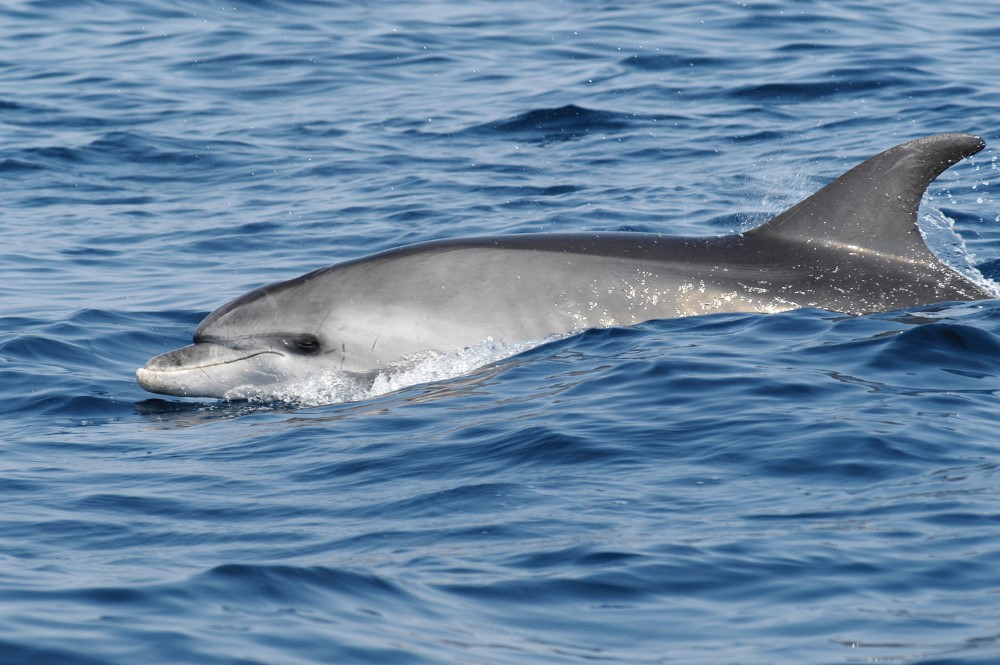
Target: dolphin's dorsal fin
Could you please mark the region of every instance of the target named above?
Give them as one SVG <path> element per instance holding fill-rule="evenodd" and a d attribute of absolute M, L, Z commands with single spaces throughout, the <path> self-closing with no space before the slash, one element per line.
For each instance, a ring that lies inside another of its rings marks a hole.
<path fill-rule="evenodd" d="M 929 253 L 917 225 L 918 208 L 926 188 L 942 172 L 955 163 L 980 151 L 986 145 L 980 137 L 966 134 L 943 134 L 915 140 L 896 146 L 861 163 L 801 202 L 744 235 L 770 237 L 799 242 L 812 242 L 865 249 L 906 260 L 927 261 Z"/>

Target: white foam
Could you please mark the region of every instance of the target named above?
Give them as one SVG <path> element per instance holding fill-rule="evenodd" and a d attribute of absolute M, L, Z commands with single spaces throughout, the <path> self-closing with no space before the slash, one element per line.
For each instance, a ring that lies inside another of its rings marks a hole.
<path fill-rule="evenodd" d="M 440 381 L 464 375 L 476 369 L 528 350 L 542 343 L 537 341 L 525 341 L 509 345 L 489 339 L 480 344 L 454 353 L 429 354 L 402 368 L 370 375 L 359 375 L 340 372 L 328 372 L 302 380 L 283 382 L 261 386 L 241 386 L 227 392 L 225 396 L 226 400 L 247 400 L 253 402 L 284 402 L 300 406 L 315 406 L 366 400 L 414 385 Z"/>
<path fill-rule="evenodd" d="M 933 200 L 925 197 L 922 208 L 923 213 L 921 217 L 920 230 L 926 243 L 933 253 L 945 263 L 967 278 L 991 291 L 1000 298 L 1000 284 L 984 276 L 974 265 L 975 255 L 968 249 L 964 240 L 955 230 L 955 221 L 933 204 Z"/>

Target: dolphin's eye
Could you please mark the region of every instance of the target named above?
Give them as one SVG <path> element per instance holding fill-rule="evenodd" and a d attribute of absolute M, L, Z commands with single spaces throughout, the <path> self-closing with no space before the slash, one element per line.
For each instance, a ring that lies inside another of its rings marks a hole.
<path fill-rule="evenodd" d="M 313 335 L 305 334 L 294 338 L 286 342 L 286 345 L 293 350 L 306 355 L 314 354 L 320 351 L 321 347 L 320 340 Z"/>

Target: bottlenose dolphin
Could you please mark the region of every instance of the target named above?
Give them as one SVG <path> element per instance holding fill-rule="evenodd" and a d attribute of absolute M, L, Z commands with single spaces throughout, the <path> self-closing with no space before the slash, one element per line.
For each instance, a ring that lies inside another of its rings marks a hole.
<path fill-rule="evenodd" d="M 653 319 L 726 312 L 774 312 L 811 306 L 851 314 L 887 311 L 945 301 L 969 301 L 995 297 L 994 293 L 943 263 L 927 248 L 917 224 L 918 206 L 929 183 L 951 165 L 986 146 L 977 135 L 946 134 L 906 142 L 865 161 L 793 207 L 751 231 L 737 235 L 693 238 L 633 233 L 547 234 L 465 238 L 421 243 L 326 267 L 289 280 L 262 286 L 214 310 L 195 330 L 193 344 L 153 358 L 136 372 L 139 384 L 148 391 L 173 395 L 225 398 L 239 387 L 263 387 L 338 372 L 366 375 L 405 368 L 430 355 L 458 352 L 490 340 L 508 344 L 542 340 L 595 327 L 626 326 Z"/>

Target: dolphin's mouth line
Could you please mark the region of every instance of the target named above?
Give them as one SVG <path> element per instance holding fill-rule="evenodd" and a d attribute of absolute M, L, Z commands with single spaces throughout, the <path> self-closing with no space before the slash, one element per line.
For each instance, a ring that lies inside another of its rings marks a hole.
<path fill-rule="evenodd" d="M 284 355 L 280 353 L 272 350 L 265 350 L 252 353 L 248 355 L 206 364 L 192 365 L 170 368 L 172 367 L 158 367 L 150 368 L 148 364 L 144 369 L 148 371 L 166 373 L 173 373 L 200 370 L 248 360 L 254 357 L 267 354 L 274 354 L 280 356 Z"/>

